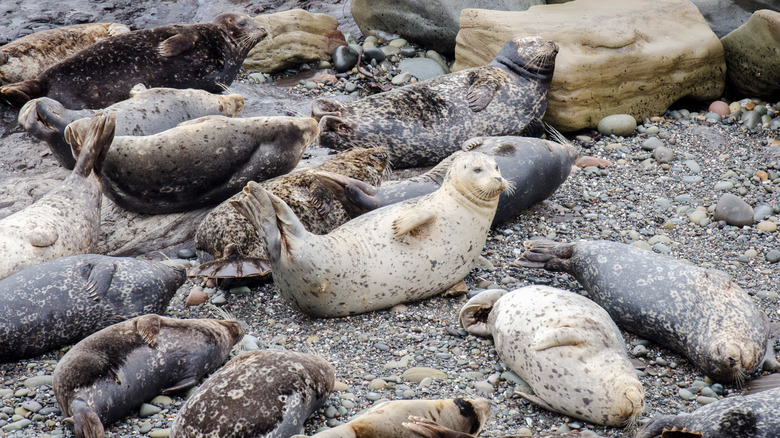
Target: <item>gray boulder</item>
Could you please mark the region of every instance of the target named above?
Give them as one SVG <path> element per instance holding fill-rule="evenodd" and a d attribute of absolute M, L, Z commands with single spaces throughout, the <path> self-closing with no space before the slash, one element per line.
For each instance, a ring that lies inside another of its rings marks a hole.
<path fill-rule="evenodd" d="M 754 13 L 747 22 L 721 39 L 724 50 L 727 68 L 727 85 L 729 91 L 742 96 L 753 97 L 774 97 L 780 94 L 780 12 L 761 10 Z"/>

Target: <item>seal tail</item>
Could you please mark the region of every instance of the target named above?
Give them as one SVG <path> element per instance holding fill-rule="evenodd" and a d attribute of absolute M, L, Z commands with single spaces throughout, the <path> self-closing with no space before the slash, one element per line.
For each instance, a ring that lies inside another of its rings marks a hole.
<path fill-rule="evenodd" d="M 556 271 L 569 272 L 570 259 L 574 251 L 574 243 L 559 243 L 548 240 L 540 239 L 538 240 L 529 240 L 524 242 L 525 251 L 519 258 L 512 262 L 512 265 L 516 266 L 534 268 L 542 268 L 551 271 Z"/>
<path fill-rule="evenodd" d="M 43 82 L 36 79 L 10 84 L 0 87 L 0 97 L 10 105 L 16 108 L 20 108 L 31 99 L 43 96 L 48 92 L 47 86 Z"/>
<path fill-rule="evenodd" d="M 467 332 L 475 335 L 488 338 L 492 338 L 492 333 L 487 323 L 488 317 L 496 301 L 507 292 L 499 289 L 493 289 L 479 294 L 470 299 L 459 312 L 459 325 Z"/>
<path fill-rule="evenodd" d="M 116 117 L 115 112 L 111 111 L 106 114 L 97 113 L 91 118 L 88 131 L 83 139 L 77 132 L 68 126 L 65 131 L 65 137 L 67 142 L 76 150 L 80 150 L 73 172 L 87 178 L 94 168 L 98 173 L 113 140 L 115 133 Z"/>
<path fill-rule="evenodd" d="M 408 418 L 409 422 L 403 422 L 402 425 L 414 434 L 424 438 L 473 438 L 475 435 L 468 434 L 450 429 L 424 417 L 410 416 Z"/>
<path fill-rule="evenodd" d="M 73 423 L 74 431 L 76 437 L 91 438 L 105 438 L 105 431 L 99 416 L 83 399 L 77 398 L 70 402 L 70 410 L 72 413 L 72 418 L 69 420 Z"/>

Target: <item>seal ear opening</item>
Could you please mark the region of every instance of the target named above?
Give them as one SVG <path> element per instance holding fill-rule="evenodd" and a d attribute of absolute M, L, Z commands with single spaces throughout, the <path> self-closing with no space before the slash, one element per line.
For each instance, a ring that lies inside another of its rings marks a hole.
<path fill-rule="evenodd" d="M 481 293 L 470 299 L 459 312 L 459 325 L 467 332 L 474 335 L 488 338 L 492 338 L 492 332 L 487 322 L 489 314 L 497 300 L 502 296 L 508 292 L 500 289 L 493 289 Z"/>
<path fill-rule="evenodd" d="M 73 417 L 67 421 L 73 425 L 75 435 L 79 437 L 90 438 L 105 438 L 105 430 L 98 416 L 83 399 L 77 398 L 71 401 L 70 408 Z"/>

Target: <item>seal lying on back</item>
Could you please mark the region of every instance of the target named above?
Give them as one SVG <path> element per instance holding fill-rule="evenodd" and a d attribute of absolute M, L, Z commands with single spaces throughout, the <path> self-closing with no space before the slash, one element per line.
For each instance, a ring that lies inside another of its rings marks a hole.
<path fill-rule="evenodd" d="M 547 270 L 567 272 L 576 278 L 588 292 L 590 298 L 606 309 L 618 326 L 630 332 L 669 348 L 685 357 L 715 381 L 740 383 L 762 363 L 769 333 L 766 316 L 760 312 L 747 294 L 724 271 L 702 268 L 625 244 L 606 241 L 585 241 L 563 244 L 542 240 L 526 241 L 526 252 L 514 263 L 525 267 L 542 267 Z"/>
<path fill-rule="evenodd" d="M 548 93 L 558 48 L 555 42 L 536 37 L 521 37 L 507 43 L 488 66 L 473 68 L 441 76 L 354 101 L 345 105 L 338 102 L 325 99 L 316 99 L 312 105 L 313 117 L 318 118 L 321 130 L 320 146 L 341 150 L 352 147 L 387 147 L 394 168 L 420 167 L 434 165 L 460 148 L 464 141 L 477 136 L 521 135 L 541 134 L 541 117 L 545 114 Z"/>
<path fill-rule="evenodd" d="M 266 36 L 266 31 L 249 16 L 232 13 L 223 13 L 214 18 L 211 22 L 191 25 L 171 25 L 135 31 L 112 37 L 96 43 L 45 70 L 37 78 L 0 87 L 0 97 L 18 108 L 31 99 L 45 96 L 55 99 L 69 109 L 102 108 L 127 98 L 130 90 L 137 82 L 149 87 L 195 88 L 218 93 L 233 82 L 245 57 L 254 45 Z"/>
<path fill-rule="evenodd" d="M 163 313 L 172 297 L 185 280 L 184 270 L 170 267 L 155 261 L 89 254 L 64 257 L 39 264 L 0 280 L 0 299 L 3 303 L 0 314 L 0 362 L 30 357 L 76 342 L 101 329 L 123 320 L 150 313 Z"/>
<path fill-rule="evenodd" d="M 175 418 L 170 437 L 197 438 L 211 437 L 230 438 L 249 437 L 286 438 L 298 433 L 303 427 L 304 422 L 327 398 L 333 389 L 335 377 L 333 368 L 325 359 L 314 355 L 278 350 L 265 350 L 245 353 L 233 359 L 210 377 L 194 394 L 189 397 Z"/>
<path fill-rule="evenodd" d="M 209 115 L 221 115 L 233 117 L 244 107 L 244 97 L 238 94 L 219 95 L 196 89 L 153 88 L 148 90 L 141 84 L 137 84 L 130 92 L 130 98 L 114 104 L 104 109 L 103 112 L 112 111 L 116 112 L 116 136 L 145 136 L 155 134 L 172 128 L 185 121 Z M 75 122 L 79 131 L 83 132 L 95 110 L 68 110 L 60 103 L 50 98 L 43 97 L 28 101 L 20 110 L 18 120 L 20 125 L 30 134 L 48 144 L 54 156 L 64 167 L 72 169 L 75 163 L 70 145 L 65 141 L 64 134 L 66 126 Z"/>
<path fill-rule="evenodd" d="M 99 236 L 101 195 L 101 183 L 92 171 L 105 156 L 114 136 L 114 113 L 93 117 L 88 133 L 83 138 L 83 151 L 72 173 L 56 188 L 25 209 L 15 213 L 0 220 L 0 272 L 1 279 L 30 266 L 49 260 L 70 255 L 93 252 Z"/>
<path fill-rule="evenodd" d="M 53 388 L 58 402 L 68 420 L 73 424 L 76 437 L 101 438 L 105 437 L 104 426 L 124 417 L 144 402 L 161 393 L 170 394 L 182 391 L 194 386 L 206 374 L 214 370 L 226 360 L 233 345 L 245 334 L 240 324 L 236 321 L 205 319 L 176 319 L 150 314 L 131 319 L 108 327 L 84 339 L 66 353 L 58 363 L 53 375 Z"/>
<path fill-rule="evenodd" d="M 246 198 L 232 204 L 246 216 L 266 239 L 266 247 L 272 267 L 274 281 L 284 299 L 296 309 L 313 316 L 326 317 L 344 316 L 388 308 L 399 303 L 423 299 L 445 291 L 468 274 L 483 249 L 500 194 L 507 186 L 494 160 L 483 154 L 468 152 L 454 161 L 440 189 L 428 195 L 375 210 L 350 221 L 326 235 L 320 236 L 308 232 L 285 202 L 253 182 L 245 188 Z"/>
<path fill-rule="evenodd" d="M 532 285 L 507 293 L 497 290 L 486 291 L 474 297 L 461 309 L 459 319 L 461 326 L 469 333 L 493 338 L 496 351 L 503 362 L 531 386 L 535 394 L 518 393 L 523 397 L 546 409 L 601 425 L 622 426 L 633 423 L 642 412 L 644 392 L 626 353 L 626 348 L 620 331 L 605 310 L 586 298 L 574 293 L 546 286 Z"/>

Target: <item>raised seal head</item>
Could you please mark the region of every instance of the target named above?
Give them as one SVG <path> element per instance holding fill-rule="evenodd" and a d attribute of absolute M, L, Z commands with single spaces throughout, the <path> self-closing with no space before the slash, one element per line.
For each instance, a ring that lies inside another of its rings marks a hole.
<path fill-rule="evenodd" d="M 551 80 L 559 47 L 556 42 L 542 38 L 538 36 L 526 36 L 516 38 L 506 43 L 489 65 L 495 66 L 512 72 L 522 76 L 527 76 L 533 74 L 544 76 L 548 75 Z"/>
<path fill-rule="evenodd" d="M 469 152 L 458 157 L 454 160 L 443 182 L 442 187 L 449 186 L 461 195 L 457 198 L 464 198 L 470 202 L 482 207 L 495 207 L 502 192 L 507 189 L 508 183 L 501 175 L 498 165 L 493 158 L 485 154 L 476 152 Z"/>

